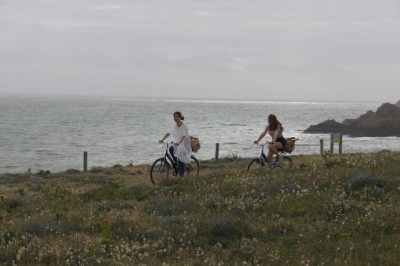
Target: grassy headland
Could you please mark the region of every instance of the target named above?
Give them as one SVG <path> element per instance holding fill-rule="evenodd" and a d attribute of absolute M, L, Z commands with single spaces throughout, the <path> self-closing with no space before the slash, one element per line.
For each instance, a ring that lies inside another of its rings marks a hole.
<path fill-rule="evenodd" d="M 76 170 L 54 173 L 47 172 L 16 174 L 4 174 L 0 176 L 0 265 L 40 265 L 44 264 L 81 265 L 318 265 L 397 265 L 400 259 L 400 153 L 383 153 L 334 156 L 296 156 L 294 166 L 287 170 L 275 169 L 258 176 L 247 176 L 244 171 L 248 160 L 233 158 L 217 161 L 201 162 L 200 175 L 197 179 L 173 178 L 157 187 L 150 184 L 148 176 L 148 166 L 115 166 L 111 168 L 97 168 L 85 173 Z"/>

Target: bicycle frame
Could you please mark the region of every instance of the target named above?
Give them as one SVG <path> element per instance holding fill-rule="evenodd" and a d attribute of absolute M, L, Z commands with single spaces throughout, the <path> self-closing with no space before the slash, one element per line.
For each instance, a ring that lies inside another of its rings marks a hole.
<path fill-rule="evenodd" d="M 262 145 L 259 145 L 261 149 L 261 153 L 259 158 L 265 162 L 268 162 L 268 160 L 264 152 L 265 145 L 264 144 L 260 144 Z"/>
<path fill-rule="evenodd" d="M 261 164 L 264 165 L 266 163 L 268 163 L 270 166 L 275 167 L 277 162 L 276 157 L 275 160 L 269 161 L 266 155 L 265 154 L 264 149 L 266 144 L 258 144 L 261 149 L 261 152 L 259 158 Z M 283 157 L 284 156 L 288 153 L 287 152 L 278 150 L 279 155 Z"/>
<path fill-rule="evenodd" d="M 179 167 L 180 163 L 179 159 L 174 156 L 171 151 L 171 145 L 173 145 L 173 142 L 169 143 L 164 143 L 163 148 L 166 147 L 165 151 L 164 156 L 155 160 L 152 165 L 150 171 L 150 179 L 153 184 L 157 184 L 160 178 L 168 178 L 169 172 L 172 171 L 172 176 L 177 176 L 179 172 Z M 197 159 L 191 154 L 190 162 L 185 163 L 184 168 L 185 175 L 197 177 L 199 173 L 199 163 Z"/>
<path fill-rule="evenodd" d="M 166 144 L 166 149 L 164 157 L 164 162 L 165 162 L 171 165 L 174 171 L 173 173 L 175 174 L 177 173 L 178 165 L 176 161 L 174 159 L 172 155 L 171 155 L 169 150 L 171 146 L 167 143 Z M 169 143 L 172 145 L 173 145 L 173 142 Z"/>

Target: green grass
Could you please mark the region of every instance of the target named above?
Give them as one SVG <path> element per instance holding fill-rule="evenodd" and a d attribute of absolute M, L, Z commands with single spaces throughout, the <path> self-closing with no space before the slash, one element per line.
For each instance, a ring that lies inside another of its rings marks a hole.
<path fill-rule="evenodd" d="M 215 162 L 211 161 L 201 162 L 201 175 L 196 179 L 172 178 L 157 186 L 150 185 L 147 166 L 116 166 L 109 168 L 95 168 L 86 173 L 72 169 L 59 173 L 44 171 L 38 173 L 6 174 L 0 175 L 0 265 L 140 265 L 262 265 L 396 265 L 400 259 L 400 153 L 365 154 L 312 156 L 298 156 L 294 158 L 295 164 L 289 169 L 276 169 L 254 176 L 248 176 L 245 172 L 247 159 L 232 157 Z"/>

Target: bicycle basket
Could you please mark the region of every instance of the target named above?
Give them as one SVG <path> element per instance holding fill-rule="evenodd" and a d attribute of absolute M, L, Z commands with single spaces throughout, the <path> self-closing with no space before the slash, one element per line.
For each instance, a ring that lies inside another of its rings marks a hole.
<path fill-rule="evenodd" d="M 192 151 L 194 152 L 198 152 L 198 150 L 199 150 L 201 146 L 200 143 L 199 138 L 194 137 L 190 136 L 191 142 Z"/>
<path fill-rule="evenodd" d="M 285 151 L 291 153 L 294 149 L 295 147 L 295 143 L 298 139 L 294 137 L 290 137 L 292 138 L 288 138 L 286 142 L 285 149 Z"/>

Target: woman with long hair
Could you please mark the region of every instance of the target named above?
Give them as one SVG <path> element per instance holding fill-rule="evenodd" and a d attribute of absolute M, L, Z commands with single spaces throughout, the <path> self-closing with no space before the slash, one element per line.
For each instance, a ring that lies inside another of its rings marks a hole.
<path fill-rule="evenodd" d="M 268 145 L 268 149 L 267 160 L 270 162 L 274 154 L 276 154 L 278 160 L 282 159 L 281 158 L 278 151 L 284 149 L 284 148 L 286 144 L 286 140 L 283 136 L 283 127 L 282 125 L 274 114 L 269 114 L 268 119 L 268 124 L 258 138 L 254 143 L 257 144 L 267 133 L 271 136 L 272 140 L 272 142 Z"/>

